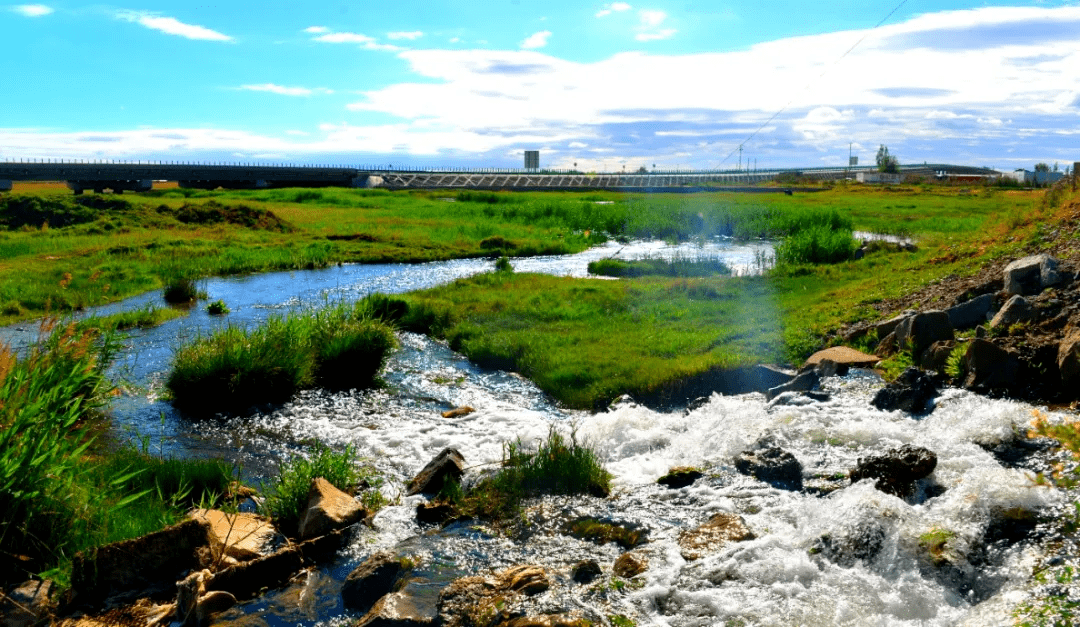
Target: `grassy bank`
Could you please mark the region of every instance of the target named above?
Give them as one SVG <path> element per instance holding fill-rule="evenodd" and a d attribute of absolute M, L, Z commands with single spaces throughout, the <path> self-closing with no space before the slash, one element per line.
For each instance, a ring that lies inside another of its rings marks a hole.
<path fill-rule="evenodd" d="M 372 318 L 365 307 L 342 304 L 321 309 L 269 317 L 265 323 L 251 330 L 228 326 L 184 345 L 176 351 L 166 384 L 176 406 L 197 413 L 241 411 L 255 405 L 285 401 L 298 390 L 317 386 L 335 390 L 370 387 L 396 341 L 391 329 L 381 321 Z"/>

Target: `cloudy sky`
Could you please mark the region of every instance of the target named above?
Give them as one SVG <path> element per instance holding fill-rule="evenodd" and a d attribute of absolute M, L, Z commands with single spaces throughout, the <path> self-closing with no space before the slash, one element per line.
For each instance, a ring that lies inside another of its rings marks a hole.
<path fill-rule="evenodd" d="M 140 159 L 512 167 L 521 165 L 523 149 L 540 149 L 542 166 L 613 170 L 655 167 L 734 168 L 751 168 L 844 165 L 850 149 L 865 165 L 883 143 L 904 163 L 944 162 L 1012 169 L 1040 161 L 1070 163 L 1080 157 L 1080 2 L 1053 0 L 1026 2 L 911 0 L 820 2 L 781 0 L 643 0 L 603 3 L 555 0 L 422 0 L 281 3 L 220 2 L 212 4 L 119 0 L 124 5 L 82 4 L 76 1 L 0 5 L 0 159 Z"/>

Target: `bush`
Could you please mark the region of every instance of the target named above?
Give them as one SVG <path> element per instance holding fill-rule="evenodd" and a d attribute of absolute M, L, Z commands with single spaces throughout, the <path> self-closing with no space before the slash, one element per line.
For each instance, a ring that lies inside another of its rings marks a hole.
<path fill-rule="evenodd" d="M 229 307 L 225 304 L 223 300 L 219 299 L 208 304 L 206 308 L 207 312 L 211 315 L 222 315 L 230 313 Z"/>
<path fill-rule="evenodd" d="M 496 260 L 495 265 L 495 270 L 498 272 L 513 272 L 513 267 L 508 257 L 502 256 Z"/>
<path fill-rule="evenodd" d="M 325 309 L 271 317 L 261 326 L 251 330 L 227 327 L 180 347 L 176 352 L 166 384 L 176 406 L 199 413 L 242 411 L 257 404 L 282 402 L 299 390 L 320 385 L 335 389 L 372 386 L 396 341 L 392 329 L 383 322 L 368 316 L 365 307 L 343 304 Z"/>
<path fill-rule="evenodd" d="M 825 226 L 814 226 L 784 238 L 776 247 L 777 264 L 803 264 L 836 263 L 852 259 L 858 244 L 849 230 L 834 230 Z"/>

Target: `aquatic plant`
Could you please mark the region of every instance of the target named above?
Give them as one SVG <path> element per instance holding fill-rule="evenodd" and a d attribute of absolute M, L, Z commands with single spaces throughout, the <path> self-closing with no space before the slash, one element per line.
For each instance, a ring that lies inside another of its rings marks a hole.
<path fill-rule="evenodd" d="M 281 402 L 299 390 L 319 386 L 335 389 L 371 387 L 396 341 L 392 329 L 382 321 L 370 318 L 364 306 L 342 305 L 293 313 L 286 316 L 271 316 L 260 326 L 249 330 L 228 326 L 181 346 L 176 350 L 166 384 L 176 406 L 198 413 L 240 411 L 257 404 Z"/>
<path fill-rule="evenodd" d="M 649 259 L 630 261 L 614 259 L 605 259 L 589 262 L 588 269 L 589 274 L 616 277 L 664 276 L 669 277 L 701 277 L 722 276 L 731 275 L 731 268 L 721 261 L 713 259 L 705 259 L 701 260 L 682 258 L 673 259 Z"/>
<path fill-rule="evenodd" d="M 208 304 L 206 308 L 207 312 L 211 315 L 222 315 L 230 313 L 230 310 L 223 300 L 219 299 Z"/>

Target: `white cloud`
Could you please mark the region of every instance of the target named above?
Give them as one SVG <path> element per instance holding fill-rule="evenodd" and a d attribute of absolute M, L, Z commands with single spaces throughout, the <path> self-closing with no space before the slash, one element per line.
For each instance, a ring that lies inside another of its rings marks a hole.
<path fill-rule="evenodd" d="M 202 40 L 232 42 L 233 38 L 216 31 L 197 25 L 187 24 L 171 17 L 160 16 L 153 13 L 134 11 L 121 11 L 116 14 L 116 18 L 139 24 L 145 27 L 168 34 L 195 40 Z"/>
<path fill-rule="evenodd" d="M 32 4 L 28 5 L 16 5 L 10 8 L 11 10 L 26 17 L 41 17 L 53 13 L 54 9 L 48 6 L 39 4 Z"/>
<path fill-rule="evenodd" d="M 360 45 L 365 49 L 372 50 L 395 51 L 401 50 L 400 47 L 390 44 L 379 44 L 376 38 L 357 33 L 347 32 L 334 32 L 321 35 L 314 38 L 315 41 L 338 44 L 356 44 Z"/>
<path fill-rule="evenodd" d="M 635 35 L 635 40 L 644 42 L 667 39 L 674 35 L 678 31 L 675 29 L 669 28 L 667 29 L 661 29 L 656 31 L 639 33 Z"/>
<path fill-rule="evenodd" d="M 289 96 L 309 96 L 316 93 L 327 94 L 333 94 L 333 90 L 321 88 L 288 87 L 266 82 L 265 84 L 251 84 L 239 86 L 239 89 L 248 91 L 265 92 Z"/>
<path fill-rule="evenodd" d="M 312 27 L 304 28 L 303 32 L 311 34 L 320 34 L 329 32 L 329 28 L 322 26 L 310 26 Z"/>
<path fill-rule="evenodd" d="M 520 48 L 528 50 L 541 48 L 547 45 L 549 39 L 553 32 L 545 30 L 532 34 L 520 43 Z"/>
<path fill-rule="evenodd" d="M 666 12 L 659 10 L 640 10 L 638 13 L 639 23 L 636 29 L 638 31 L 635 36 L 636 41 L 646 42 L 667 39 L 673 36 L 678 31 L 673 28 L 659 28 L 666 20 L 668 16 Z"/>
<path fill-rule="evenodd" d="M 656 27 L 666 20 L 667 16 L 666 12 L 659 10 L 641 10 L 639 13 L 639 19 L 642 26 L 647 27 Z"/>
<path fill-rule="evenodd" d="M 604 17 L 615 12 L 621 12 L 630 10 L 632 7 L 628 3 L 622 2 L 613 2 L 615 3 L 605 4 L 602 9 L 598 11 L 595 15 L 598 18 Z"/>
<path fill-rule="evenodd" d="M 392 40 L 399 40 L 403 39 L 413 41 L 425 35 L 422 31 L 398 31 L 387 33 L 387 37 Z"/>

